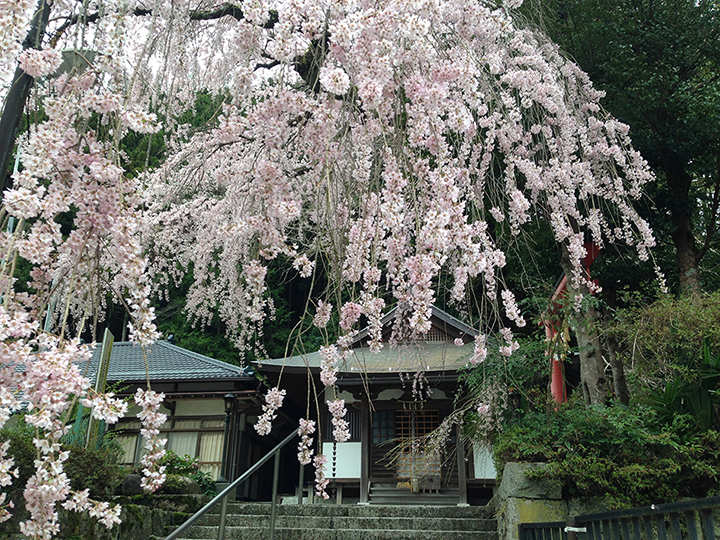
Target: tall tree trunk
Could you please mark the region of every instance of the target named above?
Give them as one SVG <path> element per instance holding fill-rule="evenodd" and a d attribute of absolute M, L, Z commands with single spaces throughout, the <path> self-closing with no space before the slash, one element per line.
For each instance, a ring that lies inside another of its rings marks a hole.
<path fill-rule="evenodd" d="M 603 287 L 603 299 L 610 309 L 603 309 L 603 336 L 604 350 L 611 368 L 613 388 L 615 399 L 625 405 L 629 404 L 629 392 L 624 370 L 624 364 L 622 360 L 617 354 L 617 341 L 609 333 L 609 328 L 611 323 L 612 315 L 611 309 L 615 307 L 615 301 L 616 295 L 614 289 Z"/>
<path fill-rule="evenodd" d="M 604 371 L 604 362 L 602 356 L 600 336 L 598 331 L 599 325 L 599 319 L 597 311 L 591 302 L 583 302 L 583 308 L 578 312 L 572 311 L 572 326 L 576 336 L 579 351 L 581 384 L 586 403 L 590 405 L 604 404 L 608 397 L 608 384 Z M 572 267 L 567 247 L 563 243 L 562 250 L 561 265 L 568 278 L 568 293 L 571 302 L 578 293 L 588 300 L 591 296 L 590 290 L 585 283 L 580 284 L 579 288 L 573 288 L 571 283 Z"/>
<path fill-rule="evenodd" d="M 6 97 L 5 104 L 0 121 L 0 178 L 3 184 L 1 188 L 3 192 L 11 186 L 12 180 L 7 173 L 7 169 L 15 142 L 19 126 L 34 79 L 18 67 L 15 72 L 12 84 Z M 23 43 L 23 50 L 30 48 L 39 48 L 48 22 L 51 6 L 48 0 L 38 0 L 37 10 L 31 22 L 30 28 Z"/>
<path fill-rule="evenodd" d="M 693 205 L 690 201 L 689 195 L 692 179 L 680 162 L 673 155 L 666 155 L 663 160 L 663 168 L 671 196 L 670 207 L 672 221 L 675 226 L 673 238 L 679 275 L 680 295 L 687 295 L 701 292 L 701 283 L 699 271 L 699 251 L 696 245 L 691 218 Z"/>

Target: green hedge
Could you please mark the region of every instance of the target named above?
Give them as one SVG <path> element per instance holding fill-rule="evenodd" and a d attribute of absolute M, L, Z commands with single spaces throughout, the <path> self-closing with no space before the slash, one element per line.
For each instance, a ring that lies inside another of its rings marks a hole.
<path fill-rule="evenodd" d="M 497 434 L 494 441 L 496 467 L 501 471 L 505 463 L 512 461 L 544 462 L 548 465 L 533 475 L 560 483 L 565 497 L 590 496 L 603 498 L 606 505 L 611 508 L 640 506 L 660 502 L 670 502 L 683 497 L 706 497 L 720 494 L 720 434 L 716 431 L 697 432 L 693 419 L 680 416 L 670 425 L 658 422 L 652 409 L 638 405 L 630 407 L 619 405 L 586 408 L 582 403 L 573 403 L 549 413 L 531 412 L 508 425 L 504 432 Z"/>

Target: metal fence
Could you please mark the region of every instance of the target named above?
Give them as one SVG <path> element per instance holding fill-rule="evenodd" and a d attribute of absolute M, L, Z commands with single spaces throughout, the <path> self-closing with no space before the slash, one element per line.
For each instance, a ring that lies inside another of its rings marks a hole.
<path fill-rule="evenodd" d="M 519 524 L 519 540 L 716 540 L 720 532 L 720 497 L 714 497 L 667 504 L 660 504 L 647 507 L 577 516 L 565 522 L 527 523 Z"/>

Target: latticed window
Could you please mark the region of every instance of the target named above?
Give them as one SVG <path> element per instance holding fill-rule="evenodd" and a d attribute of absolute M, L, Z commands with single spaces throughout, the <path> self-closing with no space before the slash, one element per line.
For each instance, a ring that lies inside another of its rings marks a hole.
<path fill-rule="evenodd" d="M 224 433 L 224 417 L 203 418 L 178 418 L 170 419 L 163 424 L 160 436 L 168 440 L 167 449 L 171 450 L 180 456 L 187 456 L 199 459 L 201 471 L 209 473 L 216 480 L 220 471 Z M 139 432 L 140 426 L 139 421 L 122 422 L 116 427 L 120 433 L 114 438 L 123 449 L 123 462 L 128 465 L 138 464 L 144 452 L 143 442 Z"/>
<path fill-rule="evenodd" d="M 382 410 L 373 412 L 372 433 L 373 444 L 379 444 L 395 438 L 395 411 L 387 410 Z"/>
<path fill-rule="evenodd" d="M 420 409 L 418 410 L 402 410 L 396 411 L 396 436 L 400 439 L 409 439 L 413 437 L 423 437 L 438 427 L 439 423 L 439 410 L 430 410 Z"/>
<path fill-rule="evenodd" d="M 452 339 L 446 332 L 439 328 L 435 326 L 431 326 L 430 330 L 424 334 L 420 335 L 420 340 L 427 342 L 440 342 L 451 341 Z"/>

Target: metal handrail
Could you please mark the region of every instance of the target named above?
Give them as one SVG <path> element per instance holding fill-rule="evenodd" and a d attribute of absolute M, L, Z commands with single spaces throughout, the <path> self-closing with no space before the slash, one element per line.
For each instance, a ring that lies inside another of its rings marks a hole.
<path fill-rule="evenodd" d="M 279 461 L 279 452 L 285 445 L 298 436 L 297 430 L 293 430 L 288 436 L 244 473 L 230 484 L 202 508 L 199 510 L 177 529 L 163 540 L 174 540 L 178 538 L 180 534 L 190 527 L 209 511 L 214 506 L 219 502 L 222 502 L 218 540 L 224 540 L 224 535 L 225 521 L 227 510 L 227 498 L 230 493 L 242 483 L 246 480 L 272 457 L 277 455 L 275 463 L 275 470 L 278 471 Z M 274 481 L 271 522 L 271 538 L 273 537 L 274 529 L 274 520 L 276 500 L 277 482 L 277 472 Z"/>
<path fill-rule="evenodd" d="M 519 540 L 575 540 L 579 538 L 586 540 L 663 540 L 672 536 L 673 540 L 713 540 L 719 537 L 712 511 L 720 509 L 720 497 L 709 498 L 654 505 L 645 507 L 569 517 L 566 521 L 539 523 L 522 523 L 518 525 Z"/>

